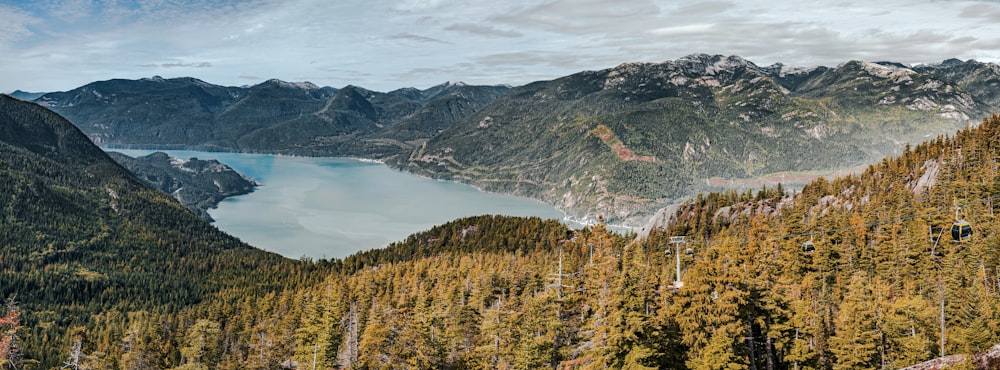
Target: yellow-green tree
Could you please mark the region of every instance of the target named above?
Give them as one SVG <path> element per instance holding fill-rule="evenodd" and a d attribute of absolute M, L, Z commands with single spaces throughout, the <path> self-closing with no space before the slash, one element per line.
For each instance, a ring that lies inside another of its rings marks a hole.
<path fill-rule="evenodd" d="M 876 325 L 876 315 L 872 290 L 869 276 L 863 271 L 854 273 L 847 288 L 835 320 L 835 333 L 830 339 L 830 350 L 836 359 L 833 369 L 872 369 L 881 367 L 881 362 L 878 345 L 881 338 Z"/>

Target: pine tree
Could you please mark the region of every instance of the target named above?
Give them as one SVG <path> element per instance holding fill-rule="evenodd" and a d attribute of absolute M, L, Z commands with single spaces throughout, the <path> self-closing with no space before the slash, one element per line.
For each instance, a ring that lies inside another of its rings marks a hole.
<path fill-rule="evenodd" d="M 180 353 L 184 359 L 184 364 L 176 369 L 190 370 L 199 369 L 213 369 L 218 360 L 217 355 L 219 334 L 221 332 L 219 323 L 205 319 L 199 319 L 186 331 L 184 344 L 180 349 Z"/>
<path fill-rule="evenodd" d="M 661 328 L 656 327 L 653 319 L 655 311 L 655 287 L 657 286 L 656 275 L 651 273 L 640 243 L 633 243 L 625 246 L 622 257 L 622 267 L 615 281 L 608 319 L 608 328 L 607 347 L 602 359 L 606 365 L 613 368 L 646 369 L 653 369 L 662 355 L 652 341 Z"/>
<path fill-rule="evenodd" d="M 747 303 L 748 292 L 744 290 L 746 274 L 739 258 L 741 246 L 737 238 L 717 236 L 703 253 L 701 259 L 690 268 L 684 279 L 684 285 L 675 296 L 672 311 L 683 334 L 682 343 L 689 348 L 687 366 L 693 369 L 712 369 L 721 364 L 725 364 L 726 368 L 747 368 L 748 358 L 736 353 L 738 348 L 747 348 L 748 322 L 743 314 L 743 305 Z"/>
<path fill-rule="evenodd" d="M 834 322 L 835 326 L 835 333 L 830 339 L 830 349 L 836 359 L 833 369 L 872 369 L 880 367 L 879 351 L 878 347 L 879 333 L 876 327 L 876 316 L 871 287 L 870 278 L 864 271 L 858 271 L 853 274 Z"/>

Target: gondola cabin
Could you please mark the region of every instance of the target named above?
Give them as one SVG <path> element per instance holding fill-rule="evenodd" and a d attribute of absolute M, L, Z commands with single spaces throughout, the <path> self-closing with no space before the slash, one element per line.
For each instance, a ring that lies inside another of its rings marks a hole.
<path fill-rule="evenodd" d="M 802 244 L 802 251 L 808 253 L 815 251 L 815 247 L 814 243 L 810 240 Z"/>
<path fill-rule="evenodd" d="M 964 220 L 959 220 L 952 225 L 951 232 L 954 241 L 959 243 L 964 242 L 971 240 L 973 232 L 970 223 Z"/>

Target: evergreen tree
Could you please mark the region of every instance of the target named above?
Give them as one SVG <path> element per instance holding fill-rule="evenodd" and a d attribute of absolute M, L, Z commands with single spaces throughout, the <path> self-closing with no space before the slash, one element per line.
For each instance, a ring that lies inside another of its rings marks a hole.
<path fill-rule="evenodd" d="M 846 290 L 844 298 L 834 322 L 835 326 L 835 333 L 830 339 L 830 350 L 837 359 L 833 369 L 872 369 L 881 367 L 878 345 L 880 337 L 876 323 L 876 314 L 872 294 L 870 278 L 864 271 L 854 273 Z"/>
<path fill-rule="evenodd" d="M 180 353 L 184 360 L 184 364 L 175 369 L 184 370 L 207 369 L 214 369 L 218 361 L 218 345 L 219 335 L 221 331 L 219 323 L 205 319 L 199 319 L 186 330 L 184 345 L 180 349 Z"/>

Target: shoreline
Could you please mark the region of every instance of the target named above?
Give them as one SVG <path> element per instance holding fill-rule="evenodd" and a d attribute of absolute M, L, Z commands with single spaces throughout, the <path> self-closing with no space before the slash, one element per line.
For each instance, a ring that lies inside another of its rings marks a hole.
<path fill-rule="evenodd" d="M 277 157 L 300 158 L 335 159 L 350 160 L 364 163 L 381 165 L 399 172 L 429 180 L 458 184 L 471 187 L 479 192 L 513 197 L 536 202 L 553 208 L 563 215 L 558 220 L 569 227 L 575 229 L 593 226 L 599 224 L 589 217 L 579 217 L 571 215 L 565 210 L 558 206 L 533 198 L 511 193 L 488 191 L 477 185 L 456 180 L 440 179 L 408 171 L 388 165 L 385 160 L 352 156 L 307 156 L 287 154 L 249 151 L 238 151 L 230 150 L 219 147 L 206 147 L 175 145 L 110 145 L 106 146 L 98 146 L 104 151 L 129 150 L 135 150 L 155 152 L 160 151 L 166 152 L 171 151 L 188 151 L 197 152 L 254 155 L 268 155 Z M 633 226 L 621 223 L 604 223 L 611 231 L 622 233 L 636 232 L 643 226 Z M 255 181 L 260 187 L 265 184 Z M 237 196 L 224 198 L 226 199 L 237 197 Z"/>

